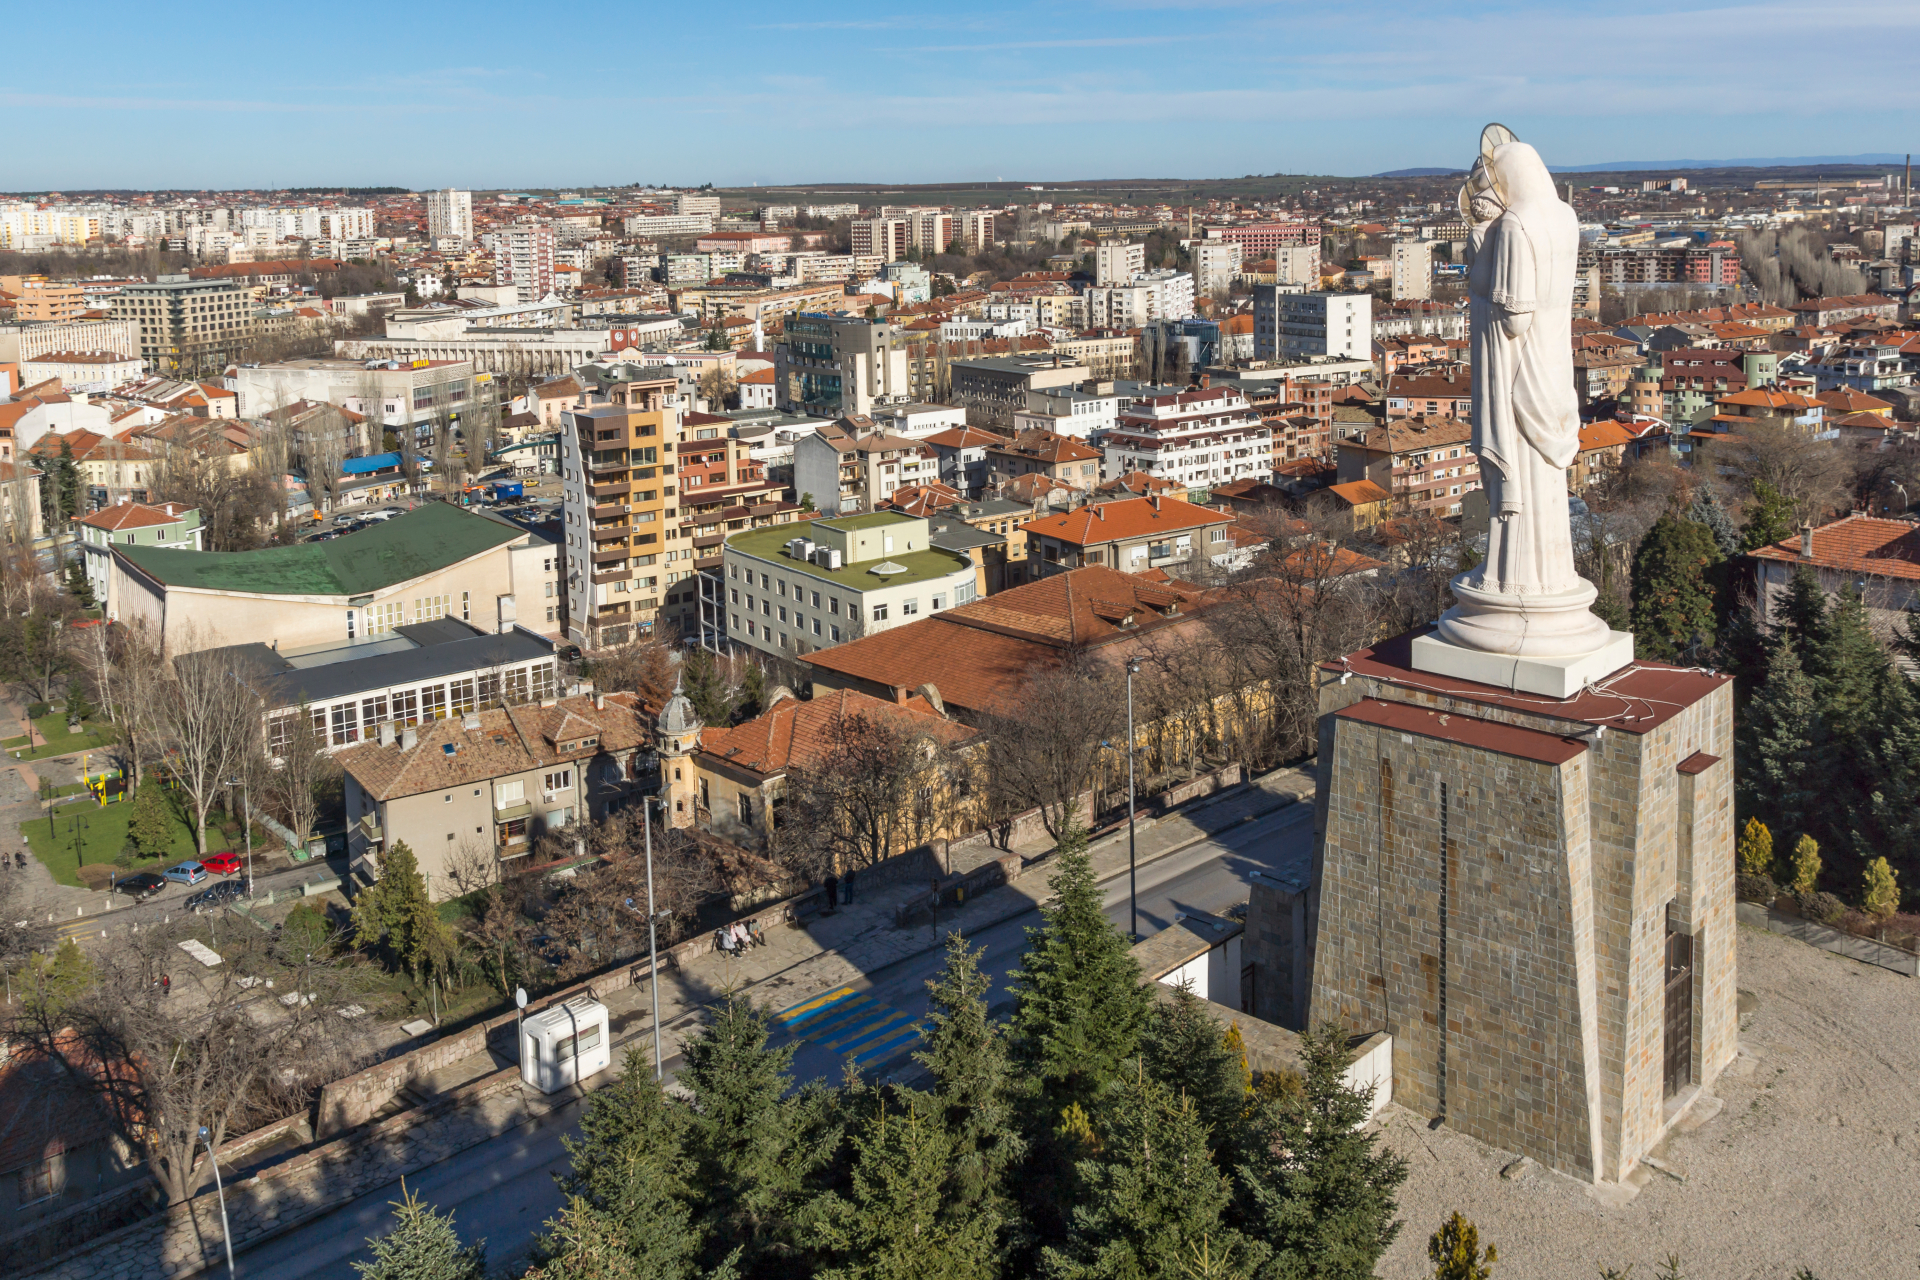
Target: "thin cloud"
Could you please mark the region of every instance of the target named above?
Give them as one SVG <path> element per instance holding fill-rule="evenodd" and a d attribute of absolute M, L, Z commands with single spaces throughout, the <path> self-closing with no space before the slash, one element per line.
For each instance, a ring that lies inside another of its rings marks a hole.
<path fill-rule="evenodd" d="M 878 48 L 872 51 L 880 53 L 934 53 L 989 52 L 1038 49 L 1130 47 L 1164 45 L 1212 38 L 1196 34 L 1173 34 L 1152 36 L 1073 38 L 1048 40 L 1014 41 L 974 44 L 936 45 Z"/>

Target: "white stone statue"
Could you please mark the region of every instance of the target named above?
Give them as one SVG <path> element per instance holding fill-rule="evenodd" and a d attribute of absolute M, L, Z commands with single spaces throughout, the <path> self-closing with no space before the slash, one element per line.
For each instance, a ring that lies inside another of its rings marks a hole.
<path fill-rule="evenodd" d="M 1536 150 L 1496 123 L 1483 131 L 1480 154 L 1459 197 L 1470 226 L 1472 440 L 1489 506 L 1489 534 L 1486 560 L 1451 583 L 1457 603 L 1416 651 L 1416 666 L 1484 679 L 1494 667 L 1430 657 L 1441 646 L 1515 659 L 1565 659 L 1602 653 L 1617 658 L 1623 637 L 1590 611 L 1597 589 L 1578 575 L 1574 567 L 1566 475 L 1579 450 L 1579 415 L 1572 366 L 1571 307 L 1579 241 L 1578 224 Z M 1515 671 L 1497 683 L 1534 687 L 1511 663 Z M 1567 678 L 1547 682 L 1564 689 Z"/>

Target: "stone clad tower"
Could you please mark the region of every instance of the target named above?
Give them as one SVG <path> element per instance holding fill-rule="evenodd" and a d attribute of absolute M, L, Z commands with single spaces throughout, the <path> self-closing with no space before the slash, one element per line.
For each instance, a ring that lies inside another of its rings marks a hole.
<path fill-rule="evenodd" d="M 690 701 L 683 693 L 681 682 L 677 679 L 674 693 L 665 703 L 655 725 L 655 742 L 661 774 L 661 794 L 667 824 L 678 829 L 696 825 L 700 792 L 692 757 L 698 749 L 700 733 L 704 727 Z"/>
<path fill-rule="evenodd" d="M 1395 1101 L 1486 1141 L 1595 1183 L 1623 1179 L 1736 1054 L 1732 681 L 1712 672 L 1634 659 L 1633 640 L 1589 612 L 1596 590 L 1575 571 L 1564 472 L 1577 450 L 1578 410 L 1567 369 L 1577 226 L 1537 153 L 1501 125 L 1489 125 L 1459 204 L 1472 223 L 1473 446 L 1491 512 L 1485 557 L 1451 584 L 1457 603 L 1436 625 L 1351 654 L 1321 671 L 1315 864 L 1305 916 L 1312 957 L 1308 1018 L 1392 1033 Z"/>

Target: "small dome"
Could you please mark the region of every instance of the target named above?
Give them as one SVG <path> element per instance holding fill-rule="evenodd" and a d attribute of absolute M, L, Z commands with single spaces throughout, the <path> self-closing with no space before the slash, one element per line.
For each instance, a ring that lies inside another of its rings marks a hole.
<path fill-rule="evenodd" d="M 676 680 L 675 692 L 666 702 L 657 720 L 658 731 L 662 736 L 673 737 L 697 733 L 703 726 L 689 699 L 684 696 L 680 681 Z"/>

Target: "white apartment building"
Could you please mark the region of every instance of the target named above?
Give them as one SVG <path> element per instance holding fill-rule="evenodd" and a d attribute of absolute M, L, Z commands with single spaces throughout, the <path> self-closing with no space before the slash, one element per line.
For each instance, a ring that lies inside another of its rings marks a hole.
<path fill-rule="evenodd" d="M 552 226 L 536 223 L 516 223 L 495 232 L 495 283 L 515 287 L 520 304 L 536 303 L 548 296 L 554 289 L 555 235 Z"/>
<path fill-rule="evenodd" d="M 1392 246 L 1391 261 L 1391 287 L 1393 300 L 1426 300 L 1432 296 L 1432 254 L 1430 242 L 1415 239 L 1395 241 Z"/>
<path fill-rule="evenodd" d="M 1370 360 L 1372 355 L 1371 296 L 1365 293 L 1286 292 L 1287 286 L 1264 285 L 1255 287 L 1254 332 L 1256 358 L 1291 362 L 1319 356 Z"/>
<path fill-rule="evenodd" d="M 448 240 L 466 242 L 473 238 L 473 223 L 470 191 L 447 188 L 427 192 L 426 207 L 429 237 L 434 241 Z"/>
<path fill-rule="evenodd" d="M 636 237 L 676 237 L 706 235 L 714 230 L 714 216 L 706 213 L 693 214 L 649 215 L 632 215 L 624 219 L 623 225 L 626 235 Z"/>
<path fill-rule="evenodd" d="M 1189 243 L 1196 291 L 1199 295 L 1211 297 L 1224 294 L 1230 287 L 1241 266 L 1245 249 L 1239 242 L 1200 238 Z"/>
<path fill-rule="evenodd" d="M 1027 409 L 1014 415 L 1014 434 L 1028 427 L 1041 427 L 1059 434 L 1098 445 L 1106 433 L 1116 425 L 1120 400 L 1117 394 L 1092 392 L 1066 387 L 1050 387 L 1026 391 Z"/>
<path fill-rule="evenodd" d="M 676 193 L 673 202 L 674 215 L 706 215 L 718 217 L 721 211 L 721 200 L 717 195 L 696 193 Z"/>
<path fill-rule="evenodd" d="M 975 567 L 966 555 L 933 547 L 927 519 L 885 511 L 806 522 L 803 535 L 791 525 L 738 532 L 727 536 L 719 582 L 704 584 L 709 608 L 724 607 L 724 634 L 730 642 L 786 659 L 876 633 L 974 600 L 976 587 Z M 716 586 L 725 592 L 724 602 L 710 599 Z"/>
<path fill-rule="evenodd" d="M 1141 470 L 1197 493 L 1234 480 L 1271 481 L 1272 433 L 1238 390 L 1227 388 L 1202 388 L 1184 392 L 1130 399 L 1120 406 L 1117 424 L 1103 436 L 1103 474 L 1110 479 Z"/>
<path fill-rule="evenodd" d="M 960 235 L 967 245 L 976 251 L 989 247 L 996 241 L 996 214 L 992 211 L 972 210 L 959 215 L 959 227 Z"/>
<path fill-rule="evenodd" d="M 944 253 L 955 237 L 953 214 L 940 210 L 916 210 L 910 218 L 910 245 L 924 254 Z"/>
<path fill-rule="evenodd" d="M 912 224 L 910 219 L 895 217 L 855 220 L 850 226 L 851 252 L 857 258 L 866 255 L 879 257 L 883 264 L 903 259 L 912 243 Z"/>
<path fill-rule="evenodd" d="M 1098 244 L 1095 253 L 1095 286 L 1123 285 L 1132 281 L 1135 276 L 1145 270 L 1145 244 L 1109 239 Z"/>
<path fill-rule="evenodd" d="M 1275 268 L 1275 283 L 1282 285 L 1297 285 L 1312 288 L 1318 286 L 1320 279 L 1321 255 L 1319 245 L 1278 246 L 1273 253 Z"/>
<path fill-rule="evenodd" d="M 1090 327 L 1123 329 L 1139 327 L 1154 319 L 1186 319 L 1194 314 L 1194 279 L 1189 273 L 1171 271 L 1137 273 L 1130 284 L 1092 287 L 1086 293 L 1087 314 Z"/>
<path fill-rule="evenodd" d="M 1195 294 L 1195 282 L 1192 274 L 1168 269 L 1141 273 L 1135 276 L 1133 283 L 1156 290 L 1158 297 L 1156 318 L 1174 320 L 1191 318 L 1194 314 Z"/>

